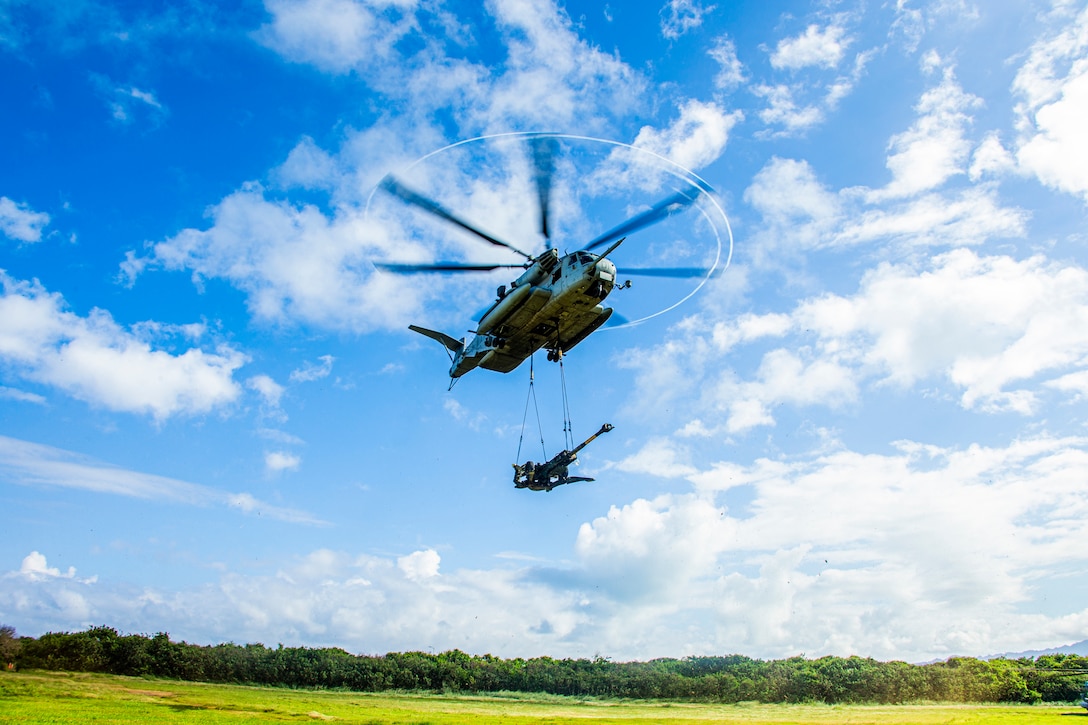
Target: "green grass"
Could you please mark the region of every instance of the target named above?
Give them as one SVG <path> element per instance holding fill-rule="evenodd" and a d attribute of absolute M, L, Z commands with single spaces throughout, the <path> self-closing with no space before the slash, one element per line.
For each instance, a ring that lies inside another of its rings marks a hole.
<path fill-rule="evenodd" d="M 179 723 L 189 724 L 306 722 L 427 724 L 478 723 L 497 725 L 593 723 L 762 723 L 768 725 L 796 723 L 863 725 L 869 723 L 914 725 L 1029 724 L 1075 725 L 1088 721 L 1083 710 L 1074 706 L 978 706 L 939 704 L 885 706 L 770 705 L 752 704 L 729 705 L 583 699 L 517 694 L 487 696 L 390 693 L 374 694 L 219 685 L 102 675 L 30 671 L 17 673 L 0 673 L 0 722 L 25 724 L 102 723 L 118 724 Z"/>

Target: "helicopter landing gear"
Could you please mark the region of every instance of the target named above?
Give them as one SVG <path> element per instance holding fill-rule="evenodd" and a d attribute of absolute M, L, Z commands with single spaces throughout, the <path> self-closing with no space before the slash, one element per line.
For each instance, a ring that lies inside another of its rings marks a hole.
<path fill-rule="evenodd" d="M 561 348 L 555 348 L 553 349 L 549 349 L 547 355 L 547 360 L 550 362 L 561 362 L 563 357 L 563 352 Z"/>

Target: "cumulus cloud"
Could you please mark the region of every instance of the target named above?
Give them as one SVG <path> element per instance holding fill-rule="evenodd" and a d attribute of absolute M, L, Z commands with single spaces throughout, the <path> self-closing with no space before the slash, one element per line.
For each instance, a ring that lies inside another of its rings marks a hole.
<path fill-rule="evenodd" d="M 33 211 L 27 204 L 16 202 L 5 196 L 0 196 L 0 231 L 8 238 L 23 242 L 32 243 L 40 241 L 43 228 L 49 224 L 50 216 L 45 213 Z"/>
<path fill-rule="evenodd" d="M 1022 99 L 1016 109 L 1019 115 L 1016 157 L 1022 169 L 1034 175 L 1044 184 L 1064 192 L 1080 196 L 1088 203 L 1088 144 L 1081 129 L 1088 110 L 1088 59 L 1084 56 L 1088 50 L 1088 9 L 1083 9 L 1073 18 L 1060 17 L 1055 21 L 1060 30 L 1034 43 L 1027 58 L 1014 80 L 1013 89 Z"/>
<path fill-rule="evenodd" d="M 679 118 L 668 128 L 660 130 L 644 125 L 632 145 L 650 150 L 685 168 L 697 170 L 717 160 L 727 145 L 730 131 L 737 122 L 743 119 L 743 115 L 739 110 L 728 113 L 719 105 L 690 99 L 681 106 Z"/>
<path fill-rule="evenodd" d="M 753 235 L 760 245 L 755 255 L 786 250 L 856 247 L 876 242 L 893 243 L 895 248 L 977 246 L 991 239 L 1023 237 L 1026 233 L 1028 216 L 1023 210 L 1003 206 L 995 187 L 983 185 L 951 190 L 915 192 L 908 198 L 891 199 L 887 191 L 856 187 L 835 192 L 825 187 L 807 162 L 773 157 L 756 175 L 744 194 L 744 200 L 763 216 L 764 228 Z"/>
<path fill-rule="evenodd" d="M 832 24 L 822 28 L 815 24 L 811 24 L 800 35 L 780 40 L 770 58 L 771 65 L 776 68 L 795 70 L 810 66 L 818 66 L 826 68 L 832 68 L 838 65 L 851 41 L 845 34 L 845 29 L 838 25 Z"/>
<path fill-rule="evenodd" d="M 981 104 L 981 99 L 963 91 L 951 70 L 947 69 L 940 85 L 925 92 L 916 106 L 918 117 L 910 129 L 893 137 L 889 145 L 891 153 L 887 159 L 887 165 L 892 174 L 892 181 L 884 188 L 871 191 L 869 195 L 871 200 L 906 197 L 939 187 L 952 176 L 964 173 L 972 146 L 965 133 L 971 121 L 968 112 Z"/>
<path fill-rule="evenodd" d="M 795 99 L 795 87 L 782 84 L 771 85 L 760 84 L 751 88 L 754 94 L 767 100 L 768 105 L 759 112 L 759 117 L 765 124 L 782 126 L 787 133 L 801 131 L 822 121 L 824 117 L 823 111 L 817 105 L 798 105 Z"/>
<path fill-rule="evenodd" d="M 423 122 L 429 108 L 451 114 L 462 134 L 539 125 L 544 117 L 550 126 L 583 133 L 602 129 L 616 113 L 640 107 L 646 80 L 618 58 L 581 39 L 567 14 L 553 2 L 493 0 L 484 7 L 504 45 L 505 60 L 492 69 L 445 55 L 440 37 L 415 52 L 397 42 L 424 22 L 436 21 L 432 8 L 412 2 L 363 3 L 352 0 L 268 0 L 271 19 L 256 36 L 285 57 L 336 73 L 366 70 L 365 79 L 383 98 L 410 98 L 419 115 L 381 123 L 363 132 L 349 132 L 337 154 L 331 154 L 304 137 L 270 177 L 278 189 L 306 188 L 329 192 L 331 210 L 280 200 L 257 183 L 246 184 L 211 208 L 209 228 L 189 228 L 140 252 L 130 252 L 121 270 L 130 283 L 148 270 L 189 271 L 198 284 L 205 278 L 221 278 L 245 292 L 252 317 L 264 323 L 309 325 L 357 332 L 400 327 L 419 319 L 423 304 L 457 282 L 442 279 L 427 287 L 405 285 L 401 276 L 374 274 L 370 262 L 392 258 L 401 261 L 435 260 L 433 222 L 399 209 L 380 217 L 365 195 L 382 175 L 443 144 L 447 132 Z M 724 142 L 735 119 L 710 105 L 687 104 L 677 127 L 656 138 L 669 152 L 699 160 L 711 157 Z M 470 202 L 502 217 L 518 217 L 519 211 L 474 187 Z M 471 215 L 471 205 L 457 208 Z"/>
<path fill-rule="evenodd" d="M 444 53 L 443 44 L 464 45 L 466 32 L 446 13 L 413 1 L 366 3 L 355 0 L 271 0 L 266 4 L 273 19 L 256 34 L 260 41 L 292 61 L 308 63 L 332 73 L 358 72 L 375 89 L 390 98 L 409 99 L 422 118 L 427 108 L 452 113 L 468 136 L 474 132 L 536 126 L 546 117 L 549 126 L 590 133 L 599 130 L 603 119 L 614 115 L 618 110 L 636 107 L 646 82 L 623 62 L 583 41 L 575 31 L 568 15 L 553 2 L 527 2 L 523 0 L 490 0 L 484 8 L 501 36 L 507 54 L 500 71 Z M 289 174 L 331 171 L 321 159 L 312 155 L 304 159 L 302 147 L 283 171 Z M 414 52 L 399 41 L 418 32 L 425 23 L 431 40 Z M 603 106 L 599 100 L 607 95 L 611 102 Z"/>
<path fill-rule="evenodd" d="M 629 472 L 646 473 L 661 477 L 683 477 L 696 471 L 689 465 L 678 461 L 678 453 L 673 444 L 666 440 L 658 438 L 648 441 L 639 451 L 620 462 L 615 466 L 620 470 Z"/>
<path fill-rule="evenodd" d="M 411 580 L 418 581 L 438 576 L 441 558 L 437 552 L 432 549 L 425 549 L 397 558 L 397 567 Z"/>
<path fill-rule="evenodd" d="M 1011 153 L 1007 150 L 996 132 L 990 132 L 973 152 L 971 164 L 969 170 L 969 176 L 972 181 L 977 181 L 987 175 L 999 176 L 1016 169 L 1016 162 Z"/>
<path fill-rule="evenodd" d="M 701 326 L 689 323 L 676 339 L 644 354 L 636 352 L 625 357 L 638 374 L 638 399 L 655 406 L 664 390 L 702 390 L 698 405 L 686 412 L 715 428 L 714 410 L 730 433 L 740 433 L 757 426 L 773 425 L 775 406 L 843 406 L 856 400 L 862 387 L 890 384 L 903 389 L 924 382 L 944 384 L 957 394 L 962 408 L 987 412 L 1009 411 L 1033 415 L 1045 390 L 1079 392 L 1077 382 L 1088 352 L 1088 271 L 1076 266 L 1057 265 L 1037 256 L 1021 261 L 1005 256 L 984 256 L 966 248 L 934 256 L 919 269 L 909 264 L 884 264 L 865 274 L 855 295 L 826 294 L 801 300 L 789 314 L 746 315 Z M 727 365 L 747 345 L 771 344 L 747 379 Z"/>
<path fill-rule="evenodd" d="M 866 276 L 859 296 L 850 302 L 832 295 L 805 303 L 798 311 L 802 320 L 814 324 L 828 337 L 842 341 L 863 330 L 869 341 L 862 361 L 877 365 L 894 381 L 906 385 L 925 375 L 940 373 L 963 391 L 961 402 L 966 408 L 1011 409 L 1031 413 L 1035 395 L 1029 390 L 1007 390 L 1006 386 L 1026 383 L 1039 376 L 1076 367 L 1088 351 L 1088 333 L 1082 332 L 1088 313 L 1088 272 L 1078 267 L 1060 266 L 1035 257 L 1019 262 L 1008 257 L 982 257 L 968 250 L 957 250 L 934 258 L 929 269 L 918 274 L 908 268 L 885 265 Z M 902 299 L 913 300 L 909 310 L 903 309 Z"/>
<path fill-rule="evenodd" d="M 554 651 L 552 644 L 572 634 L 587 618 L 581 596 L 534 580 L 527 569 L 462 570 L 438 574 L 439 556 L 433 549 L 423 549 L 401 557 L 390 558 L 321 549 L 286 560 L 277 571 L 266 576 L 227 572 L 218 582 L 174 592 L 113 581 L 91 584 L 52 579 L 35 581 L 9 576 L 0 590 L 0 609 L 19 613 L 23 631 L 61 630 L 82 627 L 84 619 L 111 615 L 111 622 L 135 632 L 164 627 L 175 637 L 199 642 L 276 640 L 290 645 L 339 646 L 364 654 L 414 650 L 423 646 L 511 655 Z M 84 603 L 80 612 L 56 606 L 61 591 L 70 601 L 77 597 Z M 585 643 L 561 646 L 565 651 L 593 655 Z"/>
<path fill-rule="evenodd" d="M 266 404 L 274 408 L 279 406 L 280 400 L 284 392 L 284 388 L 273 380 L 270 376 L 261 374 L 251 377 L 246 382 L 246 387 L 257 392 Z"/>
<path fill-rule="evenodd" d="M 257 32 L 256 36 L 262 43 L 295 62 L 309 63 L 326 70 L 341 73 L 394 56 L 396 44 L 417 26 L 414 14 L 417 4 L 414 0 L 380 0 L 376 2 L 364 2 L 357 0 L 266 0 L 265 7 L 273 18 Z"/>
<path fill-rule="evenodd" d="M 61 573 L 58 568 L 52 568 L 48 566 L 46 557 L 37 551 L 33 551 L 23 559 L 18 574 L 32 580 L 38 580 L 51 577 L 73 579 L 75 576 L 75 568 L 70 566 L 66 573 Z"/>
<path fill-rule="evenodd" d="M 49 567 L 42 556 L 5 575 L 0 607 L 17 612 L 27 631 L 70 628 L 108 611 L 118 624 L 139 632 L 160 627 L 190 641 L 280 641 L 287 644 L 332 645 L 359 652 L 401 651 L 426 646 L 510 656 L 589 656 L 603 652 L 620 659 L 743 651 L 757 657 L 865 653 L 875 657 L 920 660 L 970 652 L 1013 651 L 1044 641 L 1072 641 L 1081 636 L 1088 612 L 1061 602 L 1053 615 L 1024 614 L 1020 607 L 1047 573 L 1084 566 L 1088 516 L 1081 474 L 1088 461 L 1088 439 L 1042 435 L 999 446 L 942 447 L 903 440 L 885 454 L 864 454 L 844 448 L 783 459 L 758 459 L 747 464 L 716 462 L 688 474 L 695 491 L 630 500 L 582 523 L 572 543 L 572 558 L 560 568 L 506 555 L 498 567 L 441 571 L 442 557 L 431 547 L 391 558 L 322 549 L 294 557 L 269 574 L 224 573 L 218 581 L 171 591 L 148 587 L 135 590 L 123 580 L 80 580 Z M 66 610 L 57 606 L 57 593 L 66 592 L 82 605 Z"/>
<path fill-rule="evenodd" d="M 266 470 L 271 473 L 278 473 L 284 471 L 294 471 L 298 470 L 301 464 L 301 458 L 293 453 L 281 451 L 266 452 L 265 459 Z"/>
<path fill-rule="evenodd" d="M 342 182 L 337 160 L 314 142 L 312 138 L 304 137 L 289 153 L 287 158 L 280 166 L 273 170 L 272 175 L 279 184 L 287 188 L 297 187 L 305 189 L 318 189 L 331 190 Z"/>
<path fill-rule="evenodd" d="M 16 280 L 0 271 L 3 294 L 0 298 L 0 357 L 25 379 L 54 386 L 79 399 L 113 410 L 148 414 L 160 421 L 178 414 L 203 414 L 230 404 L 239 396 L 240 388 L 232 374 L 247 361 L 245 354 L 223 344 L 211 353 L 195 347 L 178 354 L 153 348 L 149 340 L 118 325 L 106 311 L 95 309 L 85 318 L 68 311 L 60 295 L 46 291 L 39 283 Z M 155 330 L 154 325 L 140 331 Z"/>
<path fill-rule="evenodd" d="M 266 199 L 260 185 L 249 185 L 222 200 L 210 213 L 214 224 L 209 229 L 185 229 L 170 239 L 152 245 L 146 257 L 130 252 L 121 269 L 131 283 L 148 269 L 190 270 L 196 282 L 204 278 L 223 278 L 248 294 L 247 304 L 253 317 L 265 323 L 288 324 L 307 323 L 335 329 L 365 330 L 406 325 L 417 308 L 423 290 L 401 284 L 398 278 L 373 273 L 368 260 L 385 258 L 389 249 L 410 255 L 413 246 L 394 244 L 381 224 L 367 223 L 361 212 L 347 210 L 330 219 L 314 206 L 298 206 Z"/>
<path fill-rule="evenodd" d="M 526 124 L 535 125 L 545 118 L 549 127 L 570 128 L 592 132 L 601 129 L 601 121 L 620 109 L 637 108 L 642 102 L 640 95 L 646 85 L 645 80 L 619 59 L 592 46 L 577 35 L 569 18 L 552 1 L 534 2 L 527 0 L 489 0 L 487 6 L 507 43 L 507 56 L 503 72 L 475 94 L 477 112 L 471 116 L 478 127 L 504 130 Z M 609 98 L 609 103 L 601 105 L 600 98 Z"/>

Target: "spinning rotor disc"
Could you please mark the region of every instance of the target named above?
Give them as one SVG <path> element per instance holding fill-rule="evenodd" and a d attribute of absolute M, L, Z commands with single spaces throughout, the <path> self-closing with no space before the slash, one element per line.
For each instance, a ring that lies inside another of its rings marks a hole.
<path fill-rule="evenodd" d="M 521 132 L 483 136 L 460 141 L 429 153 L 383 181 L 368 195 L 366 217 L 388 201 L 403 207 L 395 212 L 409 231 L 416 256 L 467 261 L 375 263 L 378 268 L 394 272 L 482 272 L 505 268 L 525 268 L 541 250 L 555 248 L 560 254 L 581 249 L 599 254 L 621 237 L 631 237 L 610 257 L 618 265 L 620 279 L 630 276 L 655 278 L 638 284 L 633 292 L 619 290 L 604 303 L 631 317 L 609 329 L 634 326 L 676 308 L 700 290 L 712 276 L 720 275 L 732 260 L 733 238 L 728 219 L 708 183 L 695 173 L 651 151 L 620 142 L 570 134 Z M 600 234 L 601 221 L 627 219 Z M 636 313 L 637 297 L 652 296 Z M 380 203 L 376 198 L 379 188 L 386 193 Z"/>

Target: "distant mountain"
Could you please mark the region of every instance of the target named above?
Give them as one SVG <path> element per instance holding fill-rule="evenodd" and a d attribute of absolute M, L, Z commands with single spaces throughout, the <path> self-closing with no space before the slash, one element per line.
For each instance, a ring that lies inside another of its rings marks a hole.
<path fill-rule="evenodd" d="M 981 658 L 984 659 L 994 659 L 998 658 L 1015 659 L 1022 657 L 1029 657 L 1033 658 L 1044 655 L 1055 654 L 1073 654 L 1083 656 L 1088 656 L 1088 639 L 1071 644 L 1040 650 L 1032 650 L 1020 652 L 991 655 Z"/>

